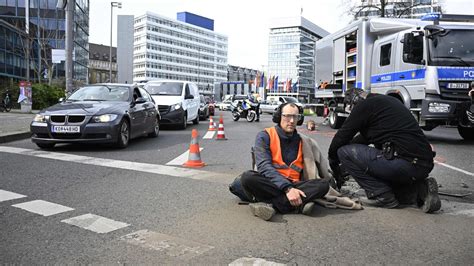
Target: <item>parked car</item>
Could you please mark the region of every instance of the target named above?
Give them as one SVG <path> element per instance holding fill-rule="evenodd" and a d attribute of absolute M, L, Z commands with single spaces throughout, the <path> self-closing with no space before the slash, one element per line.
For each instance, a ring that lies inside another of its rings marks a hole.
<path fill-rule="evenodd" d="M 229 98 L 229 100 L 225 100 L 221 102 L 217 103 L 218 108 L 223 111 L 230 110 L 230 107 L 232 102 Z"/>
<path fill-rule="evenodd" d="M 57 104 L 42 110 L 35 116 L 30 126 L 32 134 L 32 141 L 39 147 L 44 149 L 52 148 L 58 143 L 111 143 L 120 148 L 128 146 L 130 139 L 145 135 L 152 137 L 158 137 L 160 126 L 160 115 L 151 96 L 143 89 L 135 85 L 125 84 L 95 84 L 79 88 L 66 99 Z"/>
<path fill-rule="evenodd" d="M 284 103 L 290 102 L 303 107 L 303 106 L 295 97 L 285 96 L 280 96 L 278 97 L 268 97 L 267 100 L 263 101 L 260 105 L 260 109 L 262 113 L 266 113 L 273 114 L 276 110 L 278 106 Z"/>
<path fill-rule="evenodd" d="M 207 120 L 207 119 L 209 116 L 209 106 L 204 96 L 202 95 L 200 95 L 200 101 L 199 112 L 199 116 L 200 120 Z"/>
<path fill-rule="evenodd" d="M 184 130 L 187 126 L 187 122 L 191 121 L 195 124 L 199 124 L 199 108 L 200 100 L 198 86 L 194 83 L 185 81 L 167 80 L 154 80 L 146 83 L 144 88 L 149 92 L 157 104 L 162 118 L 162 124 L 171 124 L 178 125 Z"/>

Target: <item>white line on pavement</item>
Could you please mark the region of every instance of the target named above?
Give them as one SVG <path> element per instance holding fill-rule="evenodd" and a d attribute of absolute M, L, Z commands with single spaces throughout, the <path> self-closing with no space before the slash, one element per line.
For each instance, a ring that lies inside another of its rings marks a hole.
<path fill-rule="evenodd" d="M 70 218 L 61 221 L 61 222 L 73 225 L 82 228 L 98 233 L 108 233 L 112 231 L 117 230 L 129 226 L 129 224 L 112 220 L 107 218 L 92 214 L 86 214 Z"/>
<path fill-rule="evenodd" d="M 208 131 L 203 137 L 203 139 L 212 139 L 214 137 L 215 133 L 215 131 Z"/>
<path fill-rule="evenodd" d="M 182 154 L 171 161 L 165 164 L 168 165 L 182 165 L 188 160 L 189 154 L 189 150 L 188 150 Z M 200 151 L 202 151 L 204 149 L 200 147 Z"/>
<path fill-rule="evenodd" d="M 229 174 L 226 174 L 186 168 L 182 168 L 170 166 L 135 162 L 91 157 L 71 154 L 19 148 L 14 147 L 0 146 L 0 152 L 10 153 L 49 159 L 92 165 L 115 168 L 163 175 L 188 178 L 198 180 L 204 180 L 225 183 L 236 177 Z"/>
<path fill-rule="evenodd" d="M 20 194 L 3 190 L 0 189 L 0 202 L 26 197 L 25 195 Z"/>
<path fill-rule="evenodd" d="M 445 163 L 440 162 L 436 160 L 434 160 L 436 164 L 437 163 L 438 164 L 446 167 L 460 172 L 471 176 L 474 176 L 474 173 L 469 172 L 464 170 L 450 165 Z"/>
<path fill-rule="evenodd" d="M 13 205 L 11 206 L 18 208 L 34 213 L 39 214 L 43 216 L 49 216 L 64 212 L 71 211 L 75 209 L 68 207 L 53 203 L 41 200 L 33 200 L 35 201 L 31 201 Z"/>

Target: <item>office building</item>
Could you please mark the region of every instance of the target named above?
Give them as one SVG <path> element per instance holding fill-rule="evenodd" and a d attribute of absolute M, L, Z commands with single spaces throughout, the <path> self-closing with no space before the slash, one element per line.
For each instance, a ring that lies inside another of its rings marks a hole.
<path fill-rule="evenodd" d="M 303 17 L 278 18 L 271 21 L 268 52 L 268 73 L 265 73 L 267 77 L 276 77 L 271 84 L 276 83 L 278 85 L 267 89 L 267 95 L 282 94 L 294 96 L 305 102 L 310 101 L 316 87 L 315 80 L 315 68 L 316 60 L 315 55 L 316 41 L 329 34 L 328 32 Z M 290 87 L 286 85 L 291 82 Z M 278 82 L 274 82 L 277 78 Z"/>
<path fill-rule="evenodd" d="M 112 47 L 112 78 L 109 77 L 110 73 L 110 60 L 109 56 L 110 50 L 110 46 L 89 43 L 89 63 L 88 67 L 89 71 L 89 84 L 110 82 L 115 83 L 117 82 L 117 60 L 116 56 L 117 52 L 117 48 Z"/>
<path fill-rule="evenodd" d="M 227 81 L 227 60 L 228 38 L 224 35 L 214 32 L 213 20 L 187 12 L 178 13 L 176 21 L 151 12 L 145 14 L 134 18 L 133 53 L 133 81 L 138 82 L 146 80 L 159 79 L 185 80 L 197 83 L 201 90 L 211 88 L 215 82 Z M 122 46 L 121 42 L 127 41 L 128 35 L 118 35 L 118 47 Z M 122 62 L 121 56 L 120 52 L 118 62 Z"/>
<path fill-rule="evenodd" d="M 30 81 L 37 81 L 52 78 L 64 78 L 65 74 L 64 67 L 64 62 L 54 64 L 51 59 L 51 49 L 65 49 L 65 12 L 61 9 L 57 9 L 57 0 L 22 0 L 18 1 L 12 0 L 0 1 L 0 81 L 7 82 L 15 82 L 27 79 L 27 49 L 29 40 Z M 75 0 L 74 37 L 74 62 L 73 79 L 80 83 L 87 83 L 88 73 L 87 67 L 89 56 L 88 47 L 89 25 L 89 0 Z M 29 34 L 26 33 L 26 8 L 29 2 Z"/>

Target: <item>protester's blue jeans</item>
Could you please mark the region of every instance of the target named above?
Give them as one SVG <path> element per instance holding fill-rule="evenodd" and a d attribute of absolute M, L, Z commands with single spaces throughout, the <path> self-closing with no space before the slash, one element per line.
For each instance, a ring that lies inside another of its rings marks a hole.
<path fill-rule="evenodd" d="M 393 187 L 408 186 L 414 185 L 416 181 L 427 177 L 432 168 L 424 167 L 413 164 L 406 160 L 397 157 L 388 161 L 384 156 L 381 150 L 362 144 L 349 144 L 338 149 L 338 157 L 341 163 L 341 168 L 349 173 L 366 192 L 368 198 L 372 198 L 388 192 L 393 192 Z"/>

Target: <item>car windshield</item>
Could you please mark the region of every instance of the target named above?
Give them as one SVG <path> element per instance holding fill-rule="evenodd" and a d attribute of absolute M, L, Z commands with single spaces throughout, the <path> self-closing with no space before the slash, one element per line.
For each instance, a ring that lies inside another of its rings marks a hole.
<path fill-rule="evenodd" d="M 145 87 L 149 94 L 154 95 L 165 95 L 174 96 L 178 96 L 182 95 L 183 83 L 177 82 L 162 82 L 160 83 L 147 84 Z"/>
<path fill-rule="evenodd" d="M 444 31 L 433 31 L 429 39 L 430 65 L 441 66 L 474 66 L 474 30 L 446 30 Z"/>
<path fill-rule="evenodd" d="M 72 101 L 129 101 L 129 88 L 125 86 L 101 85 L 97 85 L 95 86 L 88 86 L 80 88 L 67 98 L 67 100 Z"/>

